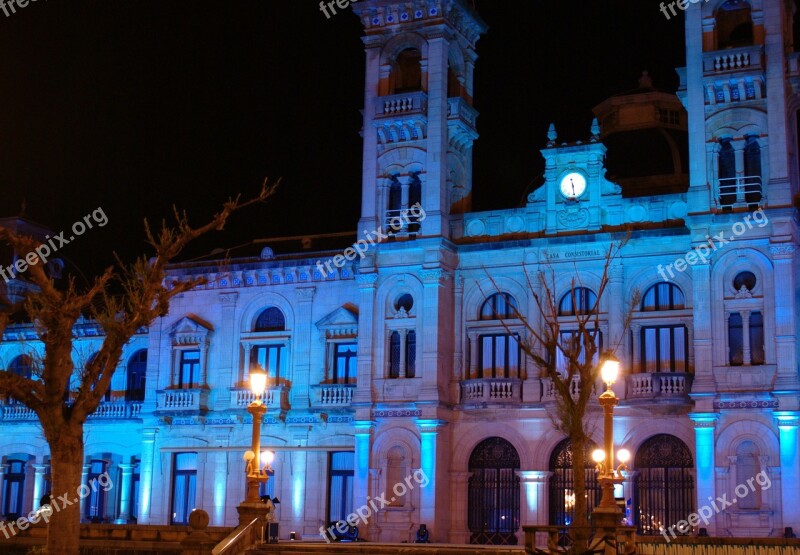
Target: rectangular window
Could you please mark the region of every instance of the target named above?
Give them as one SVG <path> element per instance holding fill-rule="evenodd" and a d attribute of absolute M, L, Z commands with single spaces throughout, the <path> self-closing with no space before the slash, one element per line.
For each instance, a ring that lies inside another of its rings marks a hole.
<path fill-rule="evenodd" d="M 583 345 L 583 339 L 579 335 L 577 331 L 561 331 L 560 336 L 559 347 L 556 351 L 556 367 L 558 372 L 565 376 L 568 374 L 568 357 L 564 354 L 564 349 L 569 350 L 575 348 L 579 349 L 577 360 L 581 364 L 585 363 L 586 355 L 586 351 Z M 596 349 L 593 358 L 593 363 L 597 363 L 603 347 L 603 343 L 602 332 L 598 331 L 595 336 Z M 591 330 L 588 330 L 590 334 L 595 333 Z"/>
<path fill-rule="evenodd" d="M 357 344 L 354 342 L 350 343 L 335 343 L 333 382 L 343 384 L 354 383 L 357 375 L 356 371 L 357 359 Z"/>
<path fill-rule="evenodd" d="M 89 496 L 85 505 L 85 517 L 93 522 L 102 522 L 105 516 L 106 500 L 106 493 L 101 487 L 91 488 Z M 107 461 L 101 460 L 92 460 L 90 464 L 89 471 L 87 478 L 87 484 L 91 484 L 99 481 L 99 476 L 106 472 L 108 465 Z"/>
<path fill-rule="evenodd" d="M 728 327 L 729 353 L 729 362 L 731 366 L 738 366 L 743 364 L 744 358 L 743 327 L 741 315 L 738 313 L 732 313 L 729 317 Z"/>
<path fill-rule="evenodd" d="M 195 509 L 195 503 L 197 472 L 197 453 L 175 453 L 173 460 L 173 469 L 172 506 L 170 524 L 175 525 L 188 525 L 189 514 Z"/>
<path fill-rule="evenodd" d="M 400 365 L 401 343 L 400 332 L 395 331 L 390 334 L 389 349 L 390 353 L 389 370 L 389 378 L 399 378 L 400 372 Z"/>
<path fill-rule="evenodd" d="M 657 372 L 688 372 L 688 337 L 685 325 L 676 325 L 672 326 L 661 326 L 643 327 L 641 331 L 641 370 L 648 373 Z"/>
<path fill-rule="evenodd" d="M 25 482 L 25 462 L 16 460 L 8 461 L 9 467 L 5 476 L 3 498 L 4 499 L 3 510 L 5 516 L 7 520 L 15 520 L 22 516 L 23 498 Z"/>
<path fill-rule="evenodd" d="M 750 314 L 749 325 L 749 332 L 751 355 L 751 365 L 761 365 L 765 363 L 764 342 L 763 317 L 761 312 L 754 312 Z"/>
<path fill-rule="evenodd" d="M 251 356 L 251 367 L 261 367 L 266 371 L 269 377 L 276 380 L 280 378 L 284 375 L 283 368 L 286 359 L 284 345 L 282 344 L 270 344 L 268 345 L 259 345 L 254 347 Z"/>
<path fill-rule="evenodd" d="M 354 452 L 332 452 L 330 456 L 328 498 L 328 522 L 344 521 L 353 510 L 354 456 Z"/>
<path fill-rule="evenodd" d="M 479 355 L 481 363 L 480 378 L 519 378 L 519 371 L 520 351 L 518 335 L 512 334 L 480 335 Z"/>
<path fill-rule="evenodd" d="M 197 386 L 200 374 L 200 350 L 194 349 L 192 350 L 182 350 L 180 356 L 179 387 L 184 388 L 193 388 Z"/>

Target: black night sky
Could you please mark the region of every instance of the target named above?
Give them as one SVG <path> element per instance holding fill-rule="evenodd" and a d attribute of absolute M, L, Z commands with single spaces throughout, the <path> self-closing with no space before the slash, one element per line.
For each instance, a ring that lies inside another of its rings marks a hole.
<path fill-rule="evenodd" d="M 110 219 L 107 227 L 91 230 L 59 253 L 91 275 L 112 261 L 113 250 L 127 258 L 145 251 L 141 219 L 169 217 L 172 203 L 186 208 L 199 224 L 231 194 L 257 192 L 262 177 L 284 178 L 280 193 L 270 202 L 238 214 L 227 230 L 197 245 L 191 256 L 243 244 L 255 238 L 353 230 L 359 217 L 361 172 L 360 110 L 363 104 L 363 53 L 360 23 L 349 9 L 326 20 L 315 0 L 36 0 L 8 17 L 0 14 L 0 216 L 18 214 L 24 198 L 27 217 L 60 232 L 101 205 Z M 684 64 L 682 15 L 667 21 L 653 0 L 478 0 L 478 11 L 491 28 L 479 42 L 475 84 L 480 137 L 475 150 L 474 210 L 515 207 L 542 170 L 540 154 L 549 122 L 556 122 L 560 141 L 587 138 L 593 106 L 609 96 L 634 88 L 643 68 L 649 70 L 657 87 L 672 91 L 678 86 L 674 68 Z"/>

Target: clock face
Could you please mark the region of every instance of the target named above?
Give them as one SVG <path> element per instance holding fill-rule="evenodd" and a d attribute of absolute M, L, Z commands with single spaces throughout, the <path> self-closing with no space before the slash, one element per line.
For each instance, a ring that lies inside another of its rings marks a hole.
<path fill-rule="evenodd" d="M 581 196 L 585 192 L 586 186 L 586 179 L 583 174 L 576 172 L 570 172 L 563 177 L 560 184 L 560 190 L 564 196 L 570 199 L 575 199 Z"/>

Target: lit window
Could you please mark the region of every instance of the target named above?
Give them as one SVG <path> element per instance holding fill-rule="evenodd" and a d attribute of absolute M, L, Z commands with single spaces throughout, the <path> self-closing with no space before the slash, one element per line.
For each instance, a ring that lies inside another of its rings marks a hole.
<path fill-rule="evenodd" d="M 195 509 L 195 502 L 197 475 L 197 453 L 175 453 L 173 460 L 173 469 L 172 507 L 170 525 L 188 525 L 189 514 Z"/>
<path fill-rule="evenodd" d="M 197 387 L 200 373 L 200 349 L 193 349 L 191 350 L 182 350 L 180 353 L 180 362 L 178 386 L 182 388 L 192 388 Z"/>

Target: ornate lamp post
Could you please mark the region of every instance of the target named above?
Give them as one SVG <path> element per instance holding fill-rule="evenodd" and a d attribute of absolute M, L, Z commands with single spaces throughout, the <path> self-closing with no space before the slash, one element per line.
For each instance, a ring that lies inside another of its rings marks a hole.
<path fill-rule="evenodd" d="M 268 480 L 266 469 L 261 469 L 260 458 L 260 428 L 266 408 L 260 399 L 266 388 L 267 375 L 265 371 L 259 368 L 253 368 L 250 373 L 250 387 L 255 399 L 248 405 L 247 410 L 252 416 L 252 433 L 251 450 L 244 453 L 244 460 L 247 461 L 246 468 L 246 492 L 245 503 L 261 503 L 259 492 L 260 484 Z"/>
<path fill-rule="evenodd" d="M 617 506 L 614 499 L 614 484 L 623 482 L 622 470 L 627 470 L 626 462 L 630 459 L 630 454 L 626 449 L 619 450 L 618 457 L 620 464 L 615 470 L 614 465 L 613 410 L 619 402 L 610 386 L 616 381 L 620 367 L 620 361 L 610 355 L 604 362 L 601 371 L 602 378 L 606 385 L 606 390 L 599 397 L 599 404 L 603 407 L 604 417 L 604 449 L 598 449 L 593 452 L 592 456 L 599 474 L 598 480 L 602 490 L 602 497 L 599 505 L 593 512 L 593 520 L 597 526 L 615 526 L 619 524 L 621 519 L 621 511 Z"/>

